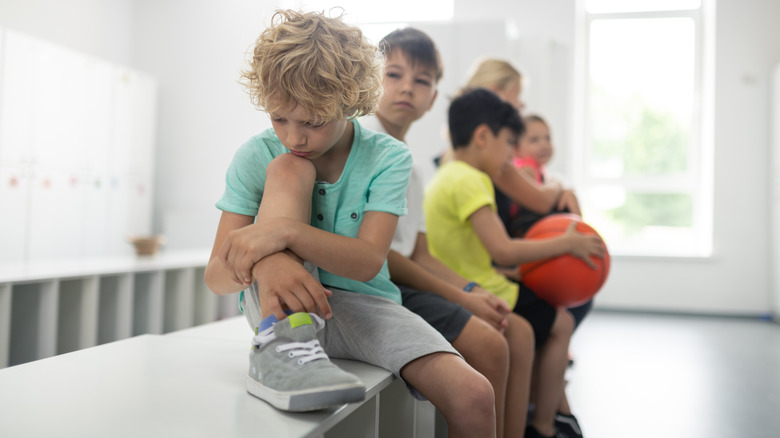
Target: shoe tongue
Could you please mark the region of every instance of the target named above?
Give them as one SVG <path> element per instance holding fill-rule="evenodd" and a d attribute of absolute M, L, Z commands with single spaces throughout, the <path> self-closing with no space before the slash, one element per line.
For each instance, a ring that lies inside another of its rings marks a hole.
<path fill-rule="evenodd" d="M 274 328 L 274 332 L 277 338 L 287 339 L 298 342 L 306 342 L 315 339 L 315 329 L 311 319 L 308 313 L 296 313 L 289 316 L 283 320 L 275 324 Z"/>

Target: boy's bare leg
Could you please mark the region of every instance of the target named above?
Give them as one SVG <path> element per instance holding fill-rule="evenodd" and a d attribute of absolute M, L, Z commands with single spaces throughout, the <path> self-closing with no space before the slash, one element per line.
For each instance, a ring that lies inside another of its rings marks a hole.
<path fill-rule="evenodd" d="M 487 378 L 492 385 L 495 397 L 496 425 L 497 437 L 503 437 L 504 421 L 505 416 L 507 383 L 509 375 L 509 347 L 506 340 L 502 334 L 480 318 L 472 316 L 468 321 L 459 335 L 452 344 L 473 368 Z"/>
<path fill-rule="evenodd" d="M 311 198 L 316 176 L 316 170 L 311 162 L 305 159 L 288 154 L 283 154 L 272 160 L 266 168 L 266 179 L 261 203 L 258 212 L 258 220 L 271 217 L 287 217 L 308 224 L 310 220 Z M 266 305 L 261 294 L 260 301 L 263 319 L 271 314 L 271 306 Z M 287 256 L 294 259 L 302 264 L 303 260 L 287 250 L 284 254 L 275 254 L 269 257 Z"/>
<path fill-rule="evenodd" d="M 440 411 L 447 421 L 449 437 L 467 437 L 472 438 L 495 437 L 495 414 L 494 403 L 495 397 L 490 382 L 462 359 L 454 354 L 440 352 L 421 357 L 407 364 L 401 371 L 402 378 L 413 386 L 428 398 L 435 407 Z"/>
<path fill-rule="evenodd" d="M 283 311 L 304 312 L 312 308 L 314 301 L 310 295 L 303 293 L 301 287 L 307 282 L 316 284 L 320 291 L 325 290 L 302 265 L 303 261 L 292 252 L 286 251 L 273 254 L 260 260 L 252 270 L 257 279 L 262 320 L 273 314 L 282 322 L 259 329 L 252 341 L 253 347 L 249 356 L 250 365 L 247 377 L 247 392 L 284 411 L 306 411 L 364 400 L 366 388 L 359 378 L 342 370 L 330 361 L 318 344 L 316 333 L 322 327 L 316 317 L 312 319 L 308 314 L 297 314 L 286 318 Z M 266 169 L 266 180 L 263 197 L 258 213 L 258 221 L 271 217 L 284 217 L 308 223 L 313 185 L 316 177 L 316 170 L 310 161 L 285 154 L 273 159 Z M 302 362 L 295 356 L 305 356 L 310 360 Z"/>
<path fill-rule="evenodd" d="M 505 335 L 509 345 L 510 357 L 510 370 L 507 388 L 506 412 L 511 413 L 506 416 L 505 427 L 505 437 L 523 437 L 525 430 L 528 407 L 530 395 L 531 379 L 534 361 L 534 339 L 533 328 L 524 318 L 512 313 L 508 319 L 508 325 L 505 331 Z"/>
<path fill-rule="evenodd" d="M 534 368 L 535 372 L 536 387 L 534 391 L 535 403 L 534 415 L 531 423 L 542 435 L 551 436 L 555 434 L 554 421 L 555 415 L 560 404 L 565 385 L 564 376 L 567 364 L 569 343 L 573 330 L 573 319 L 567 311 L 558 309 L 549 338 L 537 351 Z"/>

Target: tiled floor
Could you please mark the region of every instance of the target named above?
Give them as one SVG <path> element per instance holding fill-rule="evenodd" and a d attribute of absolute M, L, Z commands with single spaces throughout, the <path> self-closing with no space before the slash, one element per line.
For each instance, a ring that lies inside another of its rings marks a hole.
<path fill-rule="evenodd" d="M 591 313 L 575 334 L 571 349 L 575 357 L 575 365 L 568 373 L 568 397 L 587 438 L 656 438 L 660 437 L 729 438 L 780 438 L 780 324 L 750 319 L 609 312 L 597 310 Z"/>

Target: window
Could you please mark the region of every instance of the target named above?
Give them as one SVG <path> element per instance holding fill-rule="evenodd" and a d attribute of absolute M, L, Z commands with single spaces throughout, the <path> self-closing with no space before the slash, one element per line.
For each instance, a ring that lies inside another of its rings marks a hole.
<path fill-rule="evenodd" d="M 648 0 L 585 0 L 583 14 L 582 81 L 578 121 L 580 144 L 576 145 L 581 204 L 587 221 L 601 233 L 613 254 L 671 256 L 709 256 L 712 250 L 711 213 L 712 183 L 708 173 L 709 147 L 702 140 L 702 76 L 703 56 L 701 3 L 697 0 L 672 1 Z"/>

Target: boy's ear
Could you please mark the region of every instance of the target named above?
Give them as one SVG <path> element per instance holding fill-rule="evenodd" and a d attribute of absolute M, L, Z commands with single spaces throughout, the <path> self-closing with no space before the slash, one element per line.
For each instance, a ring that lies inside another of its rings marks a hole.
<path fill-rule="evenodd" d="M 487 124 L 481 124 L 476 127 L 472 136 L 474 144 L 480 148 L 484 147 L 487 143 L 492 132 Z"/>

